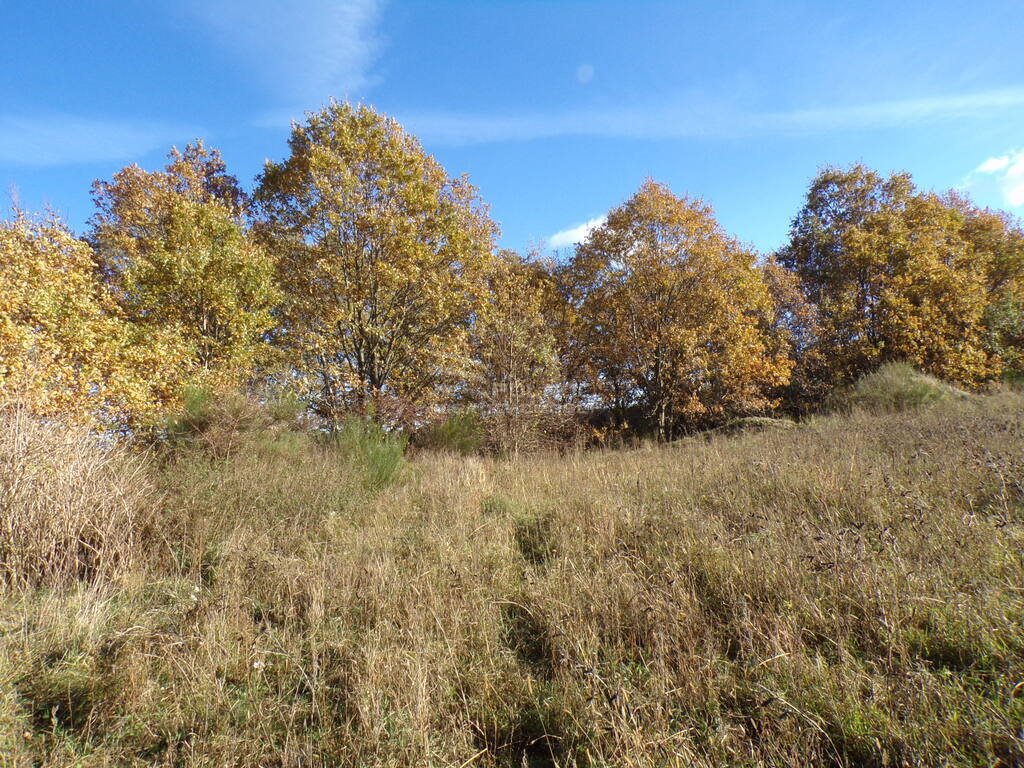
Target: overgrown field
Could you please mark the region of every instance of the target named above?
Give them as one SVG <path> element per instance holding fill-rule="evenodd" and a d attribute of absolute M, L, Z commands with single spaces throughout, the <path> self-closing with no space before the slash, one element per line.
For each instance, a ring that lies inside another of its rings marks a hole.
<path fill-rule="evenodd" d="M 139 458 L 18 417 L 7 417 L 0 438 L 3 591 L 0 625 L 0 765 L 361 766 L 1021 765 L 1024 753 L 1024 397 L 1004 394 L 950 399 L 897 413 L 855 411 L 790 427 L 692 437 L 667 446 L 493 459 L 422 452 L 400 459 L 396 447 L 356 433 L 324 445 L 299 432 L 266 426 L 217 451 L 197 440 Z"/>

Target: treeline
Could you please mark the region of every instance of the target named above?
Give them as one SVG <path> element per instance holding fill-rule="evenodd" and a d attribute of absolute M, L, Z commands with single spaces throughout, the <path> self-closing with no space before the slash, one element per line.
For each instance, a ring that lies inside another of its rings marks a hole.
<path fill-rule="evenodd" d="M 33 217 L 18 211 L 0 229 L 0 402 L 19 404 L 44 417 L 85 420 L 120 429 L 151 427 L 177 408 L 186 388 L 273 388 L 293 392 L 327 428 L 353 415 L 369 416 L 387 428 L 427 435 L 468 419 L 479 425 L 492 448 L 513 449 L 587 429 L 596 435 L 631 433 L 668 437 L 744 415 L 812 410 L 831 392 L 888 361 L 899 360 L 967 388 L 1024 373 L 1024 229 L 1010 214 L 979 208 L 962 195 L 920 192 L 906 173 L 884 177 L 862 166 L 824 170 L 813 180 L 783 249 L 763 258 L 721 228 L 708 205 L 649 180 L 564 260 L 549 260 L 495 249 L 497 230 L 477 192 L 465 177 L 453 178 L 398 123 L 365 107 L 334 103 L 293 128 L 286 159 L 268 163 L 249 195 L 202 141 L 171 153 L 165 169 L 150 173 L 133 164 L 92 187 L 96 210 L 83 239 L 54 217 Z"/>

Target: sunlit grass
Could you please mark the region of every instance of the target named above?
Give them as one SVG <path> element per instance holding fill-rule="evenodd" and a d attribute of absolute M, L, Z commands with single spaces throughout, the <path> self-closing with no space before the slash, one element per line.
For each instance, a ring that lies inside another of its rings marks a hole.
<path fill-rule="evenodd" d="M 1022 758 L 1024 637 L 1024 400 L 1010 392 L 880 414 L 856 410 L 794 426 L 696 436 L 664 447 L 499 459 L 420 452 L 398 471 L 360 441 L 387 442 L 355 431 L 333 446 L 298 432 L 276 432 L 226 455 L 194 445 L 151 463 L 147 488 L 150 524 L 133 539 L 134 556 L 117 568 L 71 580 L 8 585 L 0 613 L 0 753 L 29 765 L 419 766 L 910 765 L 1013 765 Z"/>

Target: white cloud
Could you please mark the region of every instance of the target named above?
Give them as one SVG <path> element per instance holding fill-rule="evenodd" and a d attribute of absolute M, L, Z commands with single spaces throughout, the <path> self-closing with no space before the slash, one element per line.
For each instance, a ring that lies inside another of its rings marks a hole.
<path fill-rule="evenodd" d="M 91 118 L 52 113 L 43 115 L 0 115 L 0 164 L 27 166 L 51 166 L 82 163 L 125 161 L 135 159 L 155 150 L 166 151 L 172 143 L 190 140 L 201 133 L 179 126 L 141 121 Z"/>
<path fill-rule="evenodd" d="M 966 181 L 965 185 L 971 187 L 978 186 L 979 176 L 985 176 L 992 179 L 1006 204 L 1011 207 L 1016 208 L 1024 207 L 1024 150 L 1015 150 L 1002 155 L 988 158 L 976 168 L 974 172 Z"/>
<path fill-rule="evenodd" d="M 987 174 L 995 173 L 1004 169 L 1010 164 L 1010 155 L 1002 155 L 1004 156 L 993 157 L 986 160 L 974 170 L 976 173 Z"/>
<path fill-rule="evenodd" d="M 189 11 L 207 26 L 218 42 L 222 42 L 249 67 L 253 68 L 279 95 L 310 109 L 326 103 L 330 97 L 344 98 L 371 85 L 373 80 L 370 70 L 380 50 L 376 29 L 383 0 L 305 0 L 301 3 L 288 3 L 277 0 L 191 0 Z"/>
<path fill-rule="evenodd" d="M 729 106 L 693 98 L 676 100 L 672 103 L 649 108 L 631 108 L 623 106 L 602 110 L 588 110 L 548 113 L 478 114 L 436 112 L 405 115 L 405 123 L 426 142 L 453 145 L 510 141 L 521 141 L 570 136 L 585 136 L 640 139 L 707 138 L 732 138 L 755 135 L 801 135 L 897 127 L 918 123 L 990 116 L 1000 111 L 1024 108 L 1024 87 L 1001 90 L 845 106 L 801 109 L 784 112 L 741 111 Z"/>
<path fill-rule="evenodd" d="M 604 215 L 560 231 L 552 235 L 548 239 L 548 245 L 553 248 L 571 247 L 580 242 L 584 241 L 593 230 L 603 225 L 607 219 Z"/>
<path fill-rule="evenodd" d="M 1015 159 L 1007 169 L 1001 181 L 1001 186 L 1004 197 L 1011 207 L 1024 207 L 1024 152 L 1016 154 Z"/>

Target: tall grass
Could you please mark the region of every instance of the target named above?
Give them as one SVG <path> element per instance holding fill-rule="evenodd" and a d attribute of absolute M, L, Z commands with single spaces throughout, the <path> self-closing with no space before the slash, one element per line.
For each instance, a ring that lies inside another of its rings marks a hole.
<path fill-rule="evenodd" d="M 40 578 L 35 589 L 7 589 L 0 611 L 0 752 L 16 765 L 305 766 L 415 766 L 1020 765 L 1024 752 L 1024 399 L 1016 393 L 938 401 L 929 408 L 878 413 L 857 409 L 794 427 L 696 437 L 667 446 L 570 455 L 542 454 L 509 460 L 422 452 L 379 484 L 359 458 L 378 449 L 331 447 L 303 436 L 260 440 L 225 457 L 190 449 L 149 468 L 160 495 L 156 541 L 136 541 L 164 554 L 137 560 L 113 582 Z"/>
<path fill-rule="evenodd" d="M 17 410 L 0 411 L 0 583 L 25 587 L 36 585 L 61 586 L 78 579 L 109 578 L 130 567 L 145 520 L 155 502 L 148 470 L 140 458 L 128 454 L 123 448 L 102 444 L 85 429 L 42 423 Z"/>

